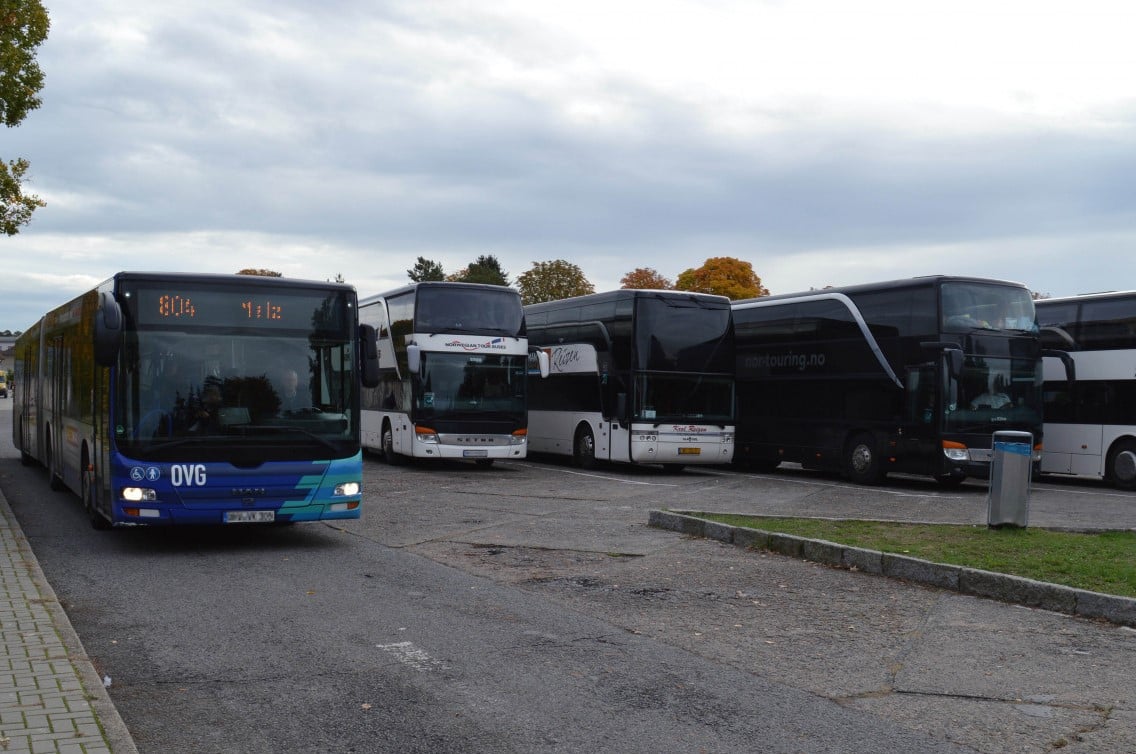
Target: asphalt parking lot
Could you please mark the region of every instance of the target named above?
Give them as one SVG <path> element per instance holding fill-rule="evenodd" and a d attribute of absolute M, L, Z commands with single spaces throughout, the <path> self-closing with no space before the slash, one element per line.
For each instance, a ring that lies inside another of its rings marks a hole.
<path fill-rule="evenodd" d="M 613 465 L 586 472 L 557 461 L 533 460 L 498 464 L 487 470 L 461 464 L 388 466 L 369 457 L 366 466 L 367 511 L 357 528 L 382 542 L 570 606 L 624 630 L 682 647 L 713 665 L 745 670 L 981 752 L 1136 751 L 1136 633 L 1131 629 L 738 548 L 648 527 L 648 510 L 659 508 L 764 514 L 986 524 L 986 484 L 973 481 L 949 492 L 918 478 L 897 478 L 870 489 L 791 467 L 766 475 L 721 468 L 690 469 L 679 475 Z M 1030 525 L 1079 529 L 1136 527 L 1136 496 L 1099 485 L 1043 480 L 1030 487 Z"/>

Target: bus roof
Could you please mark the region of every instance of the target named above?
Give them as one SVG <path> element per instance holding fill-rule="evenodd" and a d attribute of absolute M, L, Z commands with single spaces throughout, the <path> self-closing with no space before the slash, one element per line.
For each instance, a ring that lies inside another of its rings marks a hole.
<path fill-rule="evenodd" d="M 360 300 L 360 306 L 372 304 L 382 299 L 392 297 L 423 288 L 484 290 L 496 292 L 507 291 L 519 297 L 519 292 L 511 287 L 489 284 L 452 281 L 419 281 L 400 286 L 381 293 L 369 295 Z"/>
<path fill-rule="evenodd" d="M 733 306 L 780 300 L 789 300 L 802 297 L 830 293 L 852 294 L 913 287 L 933 287 L 943 282 L 959 282 L 992 284 L 1026 288 L 1023 283 L 1011 281 L 965 276 L 931 275 L 869 283 L 809 290 L 794 293 L 780 294 L 734 301 Z"/>
<path fill-rule="evenodd" d="M 241 284 L 254 286 L 271 285 L 278 287 L 309 288 L 315 287 L 324 288 L 336 288 L 354 291 L 354 286 L 347 283 L 270 276 L 214 273 L 137 271 L 120 271 L 111 277 L 115 282 L 129 280 L 165 282 L 170 281 L 218 283 L 223 284 Z"/>
<path fill-rule="evenodd" d="M 563 306 L 579 305 L 638 298 L 647 296 L 662 297 L 676 297 L 696 298 L 702 301 L 720 303 L 725 307 L 729 306 L 730 301 L 726 296 L 689 291 L 654 289 L 618 289 L 615 290 L 526 305 L 526 310 L 539 311 L 546 309 L 553 309 Z"/>
<path fill-rule="evenodd" d="M 1035 302 L 1035 305 L 1040 305 L 1088 301 L 1129 298 L 1136 297 L 1136 291 L 1129 290 L 1127 291 L 1109 291 L 1079 294 L 1068 296 L 1040 299 Z"/>

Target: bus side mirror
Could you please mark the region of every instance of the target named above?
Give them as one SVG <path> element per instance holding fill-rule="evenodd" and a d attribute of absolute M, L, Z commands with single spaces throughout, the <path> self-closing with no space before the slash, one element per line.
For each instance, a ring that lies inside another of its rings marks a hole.
<path fill-rule="evenodd" d="M 537 353 L 537 358 L 539 371 L 541 378 L 547 378 L 550 373 L 550 361 L 548 352 L 540 349 Z"/>
<path fill-rule="evenodd" d="M 417 374 L 421 365 L 421 357 L 420 348 L 414 344 L 407 345 L 407 353 L 408 367 L 410 374 Z"/>
<path fill-rule="evenodd" d="M 362 323 L 359 327 L 359 349 L 361 362 L 360 366 L 361 382 L 364 387 L 371 388 L 377 387 L 380 381 L 379 368 L 379 358 L 377 344 L 377 335 L 374 326 Z"/>
<path fill-rule="evenodd" d="M 94 357 L 97 364 L 102 367 L 110 367 L 115 363 L 121 341 L 122 325 L 122 314 L 120 306 L 111 293 L 102 291 L 99 295 L 99 304 L 95 314 L 94 345 Z"/>
<path fill-rule="evenodd" d="M 1061 360 L 1065 368 L 1067 382 L 1071 385 L 1076 380 L 1075 369 L 1075 363 L 1071 355 L 1065 351 L 1050 349 L 1042 349 L 1042 357 L 1053 357 Z"/>
<path fill-rule="evenodd" d="M 964 355 L 962 350 L 955 348 L 946 350 L 946 352 L 951 377 L 957 380 L 962 374 L 964 363 Z"/>
<path fill-rule="evenodd" d="M 947 357 L 947 366 L 951 377 L 957 379 L 961 376 L 964 364 L 964 355 L 962 349 L 956 344 L 948 342 L 923 342 L 919 344 L 923 349 L 943 352 Z"/>

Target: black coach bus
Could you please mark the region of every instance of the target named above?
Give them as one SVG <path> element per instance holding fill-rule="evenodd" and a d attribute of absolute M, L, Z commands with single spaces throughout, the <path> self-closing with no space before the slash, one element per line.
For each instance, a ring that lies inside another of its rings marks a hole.
<path fill-rule="evenodd" d="M 1042 353 L 1031 293 L 1021 284 L 979 278 L 931 276 L 744 300 L 732 304 L 736 335 L 738 420 L 736 460 L 767 471 L 784 461 L 801 463 L 804 467 L 838 471 L 859 484 L 877 483 L 890 471 L 932 476 L 946 487 L 959 484 L 968 476 L 988 478 L 994 431 L 1019 430 L 1033 433 L 1035 465 L 1040 457 L 1042 433 Z"/>

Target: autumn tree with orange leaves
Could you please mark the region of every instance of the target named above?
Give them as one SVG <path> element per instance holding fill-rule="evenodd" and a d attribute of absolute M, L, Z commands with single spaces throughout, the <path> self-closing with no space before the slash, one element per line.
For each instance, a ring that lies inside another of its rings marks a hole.
<path fill-rule="evenodd" d="M 730 257 L 708 258 L 701 267 L 688 269 L 678 275 L 674 288 L 679 290 L 708 293 L 722 295 L 734 300 L 770 295 L 770 291 L 763 286 L 760 278 L 753 270 L 751 263 Z"/>
<path fill-rule="evenodd" d="M 622 277 L 620 283 L 622 289 L 645 289 L 668 290 L 673 288 L 671 281 L 652 268 L 637 268 Z"/>

